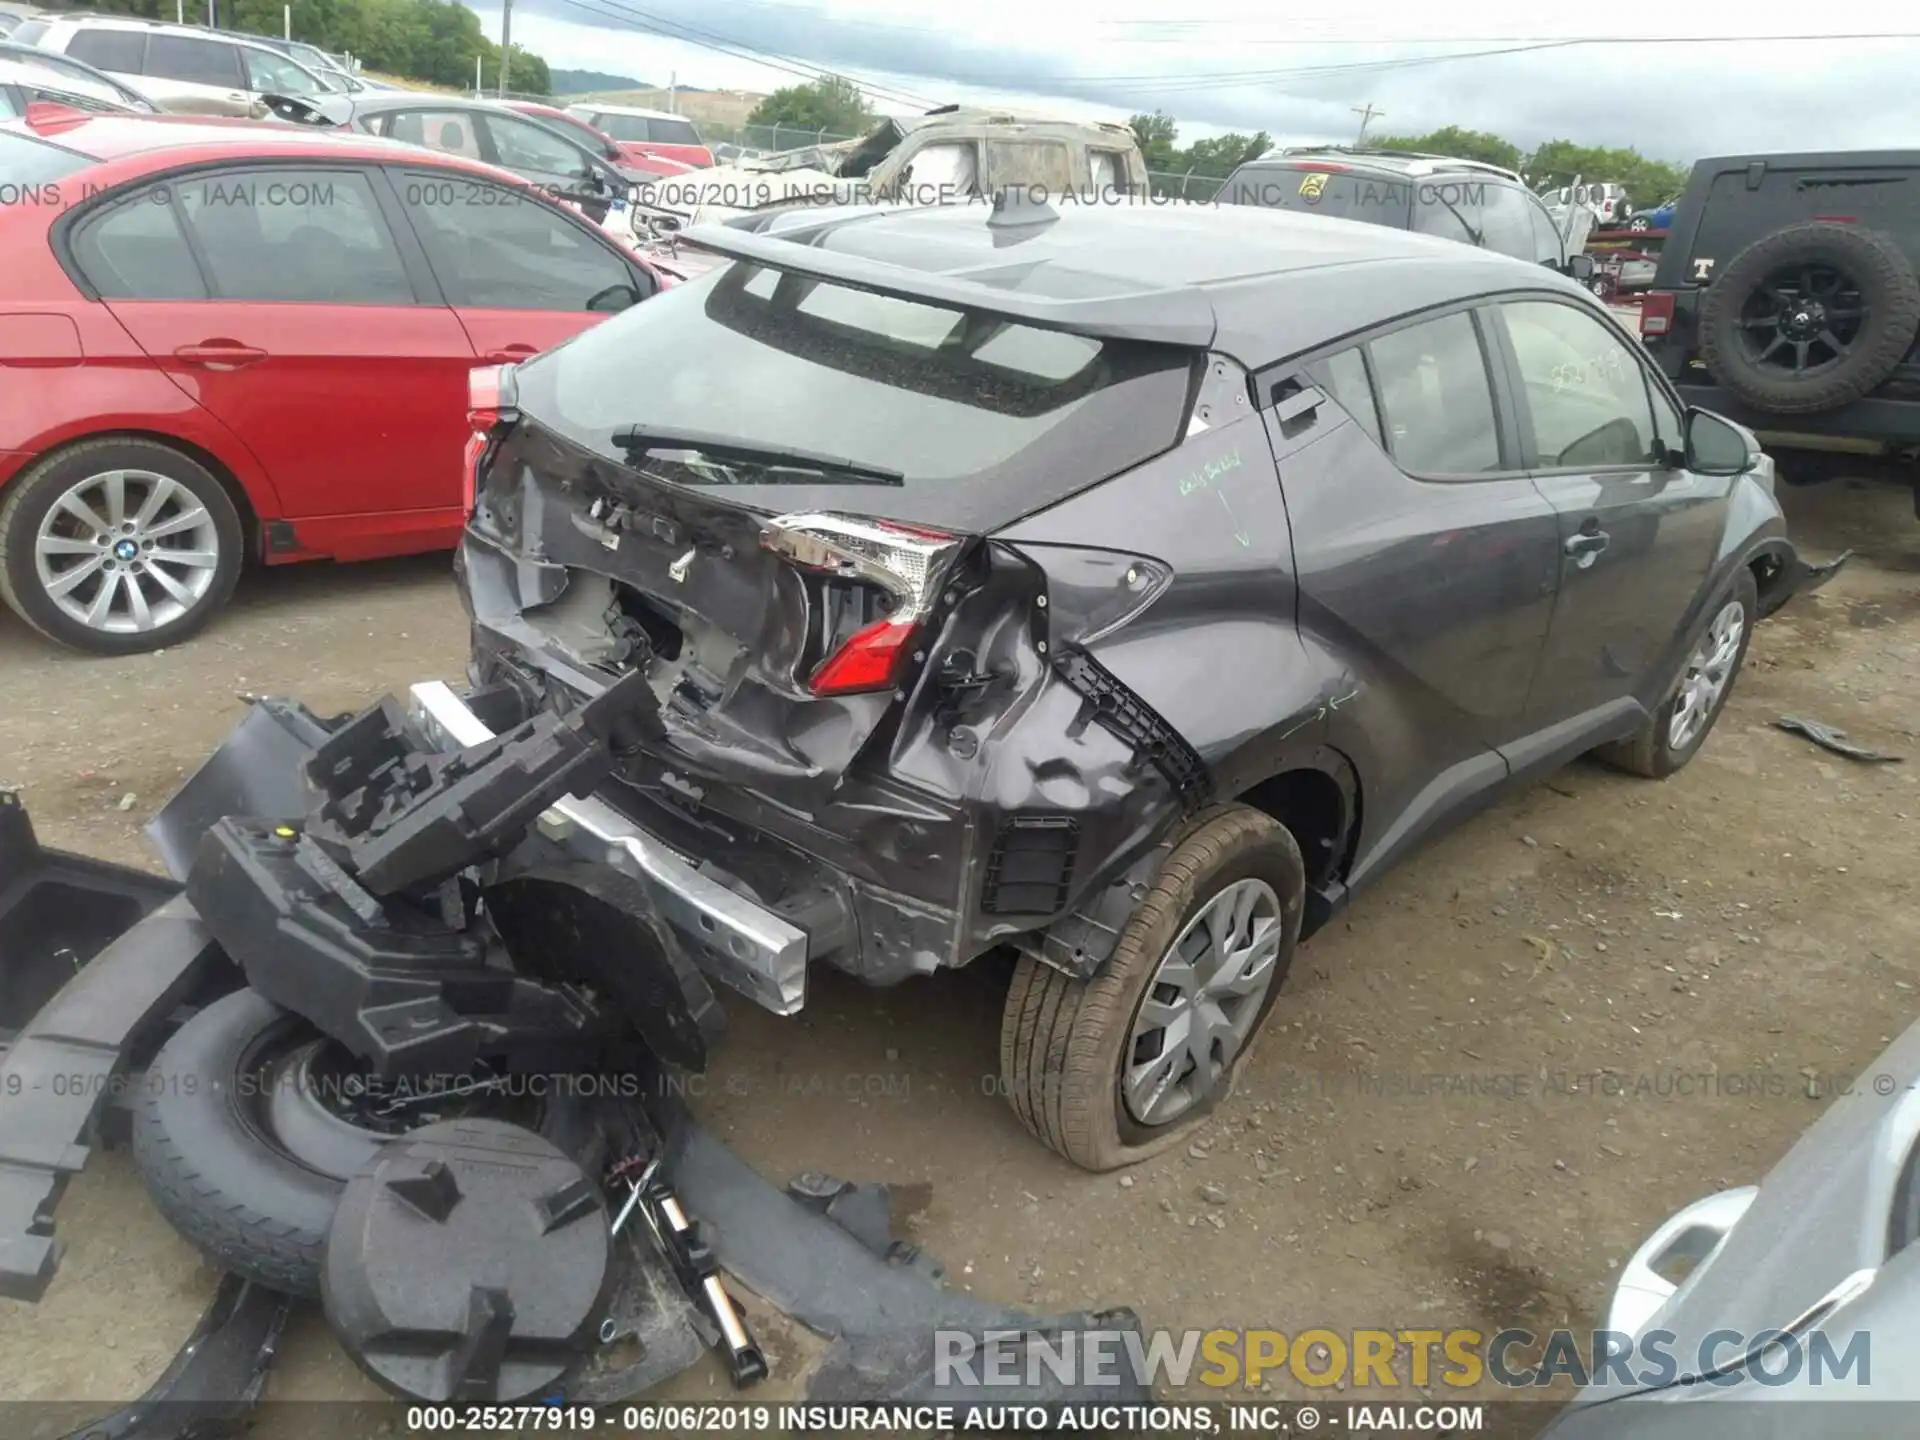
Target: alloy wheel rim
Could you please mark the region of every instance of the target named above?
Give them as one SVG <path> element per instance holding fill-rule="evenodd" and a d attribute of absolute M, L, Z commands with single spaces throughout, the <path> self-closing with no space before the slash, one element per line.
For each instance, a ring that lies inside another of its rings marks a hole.
<path fill-rule="evenodd" d="M 1827 372 L 1846 359 L 1861 336 L 1865 317 L 1864 301 L 1854 280 L 1844 271 L 1830 264 L 1809 261 L 1777 269 L 1749 296 L 1735 322 L 1742 348 L 1750 362 L 1769 370 L 1783 371 L 1800 380 Z"/>
<path fill-rule="evenodd" d="M 1246 1044 L 1275 975 L 1284 931 L 1281 905 L 1275 890 L 1262 880 L 1247 877 L 1222 888 L 1188 921 L 1162 958 L 1144 994 L 1124 1056 L 1120 1085 L 1123 1105 L 1138 1124 L 1158 1127 L 1178 1119 L 1215 1092 Z"/>
<path fill-rule="evenodd" d="M 1678 691 L 1669 729 L 1669 749 L 1683 751 L 1706 727 L 1726 694 L 1745 628 L 1745 609 L 1738 601 L 1729 601 L 1716 615 L 1692 653 Z"/>
<path fill-rule="evenodd" d="M 58 496 L 42 518 L 34 538 L 35 573 L 45 595 L 69 620 L 107 635 L 144 633 L 178 621 L 200 603 L 212 588 L 220 560 L 218 532 L 211 512 L 184 484 L 153 471 L 118 468 L 87 476 Z"/>

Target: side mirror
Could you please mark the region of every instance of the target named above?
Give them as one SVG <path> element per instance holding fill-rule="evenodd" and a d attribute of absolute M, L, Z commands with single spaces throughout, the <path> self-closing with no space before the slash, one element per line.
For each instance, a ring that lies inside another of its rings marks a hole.
<path fill-rule="evenodd" d="M 1565 272 L 1578 283 L 1585 285 L 1591 281 L 1596 271 L 1596 260 L 1591 254 L 1579 253 L 1568 257 Z"/>
<path fill-rule="evenodd" d="M 1688 469 L 1699 474 L 1711 476 L 1739 476 L 1758 466 L 1762 453 L 1757 442 L 1748 431 L 1709 411 L 1691 407 L 1685 415 L 1685 462 Z"/>
<path fill-rule="evenodd" d="M 589 312 L 600 313 L 617 313 L 638 303 L 643 297 L 629 284 L 615 284 L 604 289 L 590 298 L 586 307 Z"/>

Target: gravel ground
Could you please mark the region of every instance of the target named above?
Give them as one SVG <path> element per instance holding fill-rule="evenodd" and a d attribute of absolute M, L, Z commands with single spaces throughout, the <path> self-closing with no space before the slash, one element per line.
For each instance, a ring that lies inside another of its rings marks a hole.
<path fill-rule="evenodd" d="M 1034 1145 L 993 1092 L 1001 978 L 988 966 L 880 993 L 824 977 L 803 1016 L 782 1022 L 743 1005 L 703 1106 L 710 1120 L 765 1174 L 810 1168 L 924 1188 L 911 1232 L 965 1284 L 1010 1301 L 1060 1308 L 1130 1304 L 1152 1325 L 1312 1327 L 1595 1324 L 1616 1268 L 1655 1222 L 1703 1192 L 1757 1178 L 1919 1008 L 1912 836 L 1920 795 L 1920 535 L 1904 492 L 1839 484 L 1786 496 L 1799 540 L 1817 558 L 1854 544 L 1862 555 L 1832 586 L 1760 628 L 1730 707 L 1694 765 L 1663 785 L 1580 763 L 1509 799 L 1400 867 L 1301 952 L 1239 1091 L 1193 1145 L 1120 1177 L 1084 1176 Z M 46 842 L 149 865 L 138 826 L 242 714 L 241 692 L 290 694 L 339 711 L 423 677 L 458 678 L 465 638 L 443 558 L 251 576 L 229 614 L 192 645 L 119 663 L 55 653 L 0 615 L 0 777 L 21 784 Z M 123 1155 L 106 1154 L 75 1182 L 58 1219 L 69 1258 L 39 1307 L 0 1302 L 0 1398 L 115 1399 L 133 1395 L 165 1365 L 215 1279 L 154 1214 Z M 373 1394 L 311 1313 L 298 1322 L 274 1375 L 276 1396 L 347 1398 Z M 1770 727 L 1783 711 L 1827 722 L 1910 763 L 1859 766 Z"/>

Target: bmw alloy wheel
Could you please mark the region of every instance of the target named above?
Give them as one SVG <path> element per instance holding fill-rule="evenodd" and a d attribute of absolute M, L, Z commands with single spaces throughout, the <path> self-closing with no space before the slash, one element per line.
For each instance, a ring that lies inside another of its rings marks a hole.
<path fill-rule="evenodd" d="M 213 587 L 220 562 L 220 541 L 213 515 L 186 485 L 149 470 L 117 469 L 90 475 L 68 488 L 48 509 L 34 537 L 34 568 L 45 594 L 64 615 L 91 630 L 118 635 L 135 634 L 173 623 L 196 607 Z"/>

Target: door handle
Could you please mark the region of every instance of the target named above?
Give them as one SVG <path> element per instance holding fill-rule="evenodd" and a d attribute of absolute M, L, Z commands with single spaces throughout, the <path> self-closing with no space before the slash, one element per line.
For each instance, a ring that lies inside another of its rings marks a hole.
<path fill-rule="evenodd" d="M 268 351 L 227 340 L 212 340 L 197 344 L 177 347 L 173 352 L 176 357 L 189 364 L 200 365 L 218 369 L 237 369 L 267 358 Z"/>
<path fill-rule="evenodd" d="M 510 345 L 487 353 L 484 358 L 490 363 L 505 364 L 527 359 L 538 353 L 537 348 L 529 344 L 520 343 Z"/>
<path fill-rule="evenodd" d="M 1609 535 L 1604 531 L 1594 530 L 1579 533 L 1567 539 L 1563 547 L 1566 555 L 1579 558 L 1585 563 L 1606 549 L 1610 541 Z"/>

